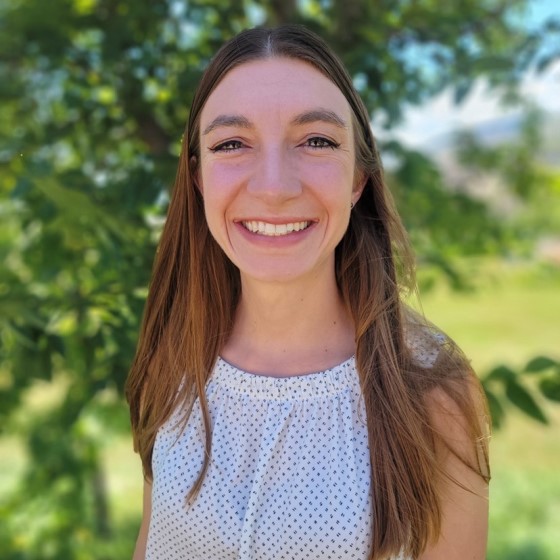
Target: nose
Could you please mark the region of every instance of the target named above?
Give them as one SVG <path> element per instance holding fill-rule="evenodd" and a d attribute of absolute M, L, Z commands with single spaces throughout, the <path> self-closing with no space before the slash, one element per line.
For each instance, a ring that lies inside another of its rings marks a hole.
<path fill-rule="evenodd" d="M 301 184 L 298 178 L 296 166 L 286 147 L 279 145 L 264 147 L 256 163 L 254 171 L 249 181 L 247 188 L 248 192 L 270 204 L 278 204 L 301 195 Z"/>

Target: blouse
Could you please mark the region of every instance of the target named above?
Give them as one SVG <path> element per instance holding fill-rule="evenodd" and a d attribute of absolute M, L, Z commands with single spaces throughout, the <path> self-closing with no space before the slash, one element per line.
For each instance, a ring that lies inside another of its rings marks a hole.
<path fill-rule="evenodd" d="M 372 518 L 370 460 L 365 409 L 354 356 L 333 368 L 314 373 L 289 377 L 272 377 L 245 372 L 219 358 L 206 386 L 212 433 L 211 461 L 199 494 L 189 507 L 186 496 L 202 468 L 204 453 L 204 431 L 198 397 L 184 429 L 181 423 L 181 410 L 177 409 L 158 432 L 153 449 L 152 508 L 146 552 L 146 560 L 367 560 L 371 546 Z M 434 363 L 437 351 L 423 348 L 422 362 Z"/>

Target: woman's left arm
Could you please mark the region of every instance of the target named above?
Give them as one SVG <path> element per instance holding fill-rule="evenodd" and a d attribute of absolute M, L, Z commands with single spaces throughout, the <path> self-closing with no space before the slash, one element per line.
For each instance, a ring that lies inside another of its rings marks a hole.
<path fill-rule="evenodd" d="M 445 472 L 454 480 L 460 482 L 461 486 L 451 480 L 442 480 L 442 506 L 441 531 L 438 540 L 427 548 L 417 560 L 485 560 L 488 534 L 488 484 L 481 475 L 468 466 L 451 451 L 444 448 L 439 450 Z M 476 451 L 465 426 L 464 419 L 455 403 L 447 396 L 440 393 L 434 396 L 431 419 L 434 427 L 456 452 L 472 464 L 477 465 Z M 484 418 L 480 420 L 484 426 Z"/>

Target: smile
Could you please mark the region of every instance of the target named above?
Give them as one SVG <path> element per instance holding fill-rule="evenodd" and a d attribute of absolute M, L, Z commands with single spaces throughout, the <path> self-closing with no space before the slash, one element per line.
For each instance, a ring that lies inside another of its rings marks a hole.
<path fill-rule="evenodd" d="M 308 221 L 305 221 L 281 224 L 275 224 L 259 221 L 241 221 L 244 228 L 253 233 L 266 236 L 280 236 L 287 235 L 293 232 L 301 231 L 307 229 L 312 223 Z"/>

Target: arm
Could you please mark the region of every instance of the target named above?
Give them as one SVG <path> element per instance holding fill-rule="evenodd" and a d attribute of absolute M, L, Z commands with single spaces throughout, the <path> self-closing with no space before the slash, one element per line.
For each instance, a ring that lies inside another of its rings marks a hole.
<path fill-rule="evenodd" d="M 145 560 L 146 549 L 151 512 L 151 501 L 152 485 L 150 482 L 144 481 L 143 496 L 143 514 L 142 521 L 138 536 L 134 553 L 132 560 Z"/>
<path fill-rule="evenodd" d="M 442 480 L 442 520 L 440 536 L 437 541 L 428 547 L 418 560 L 484 560 L 486 556 L 488 525 L 488 484 L 481 476 L 466 465 L 447 448 L 439 448 L 439 452 L 445 472 L 463 485 L 466 489 L 462 488 L 451 480 Z M 475 451 L 457 406 L 447 395 L 435 394 L 431 406 L 433 426 L 443 437 L 447 443 L 471 464 L 476 464 Z"/>

